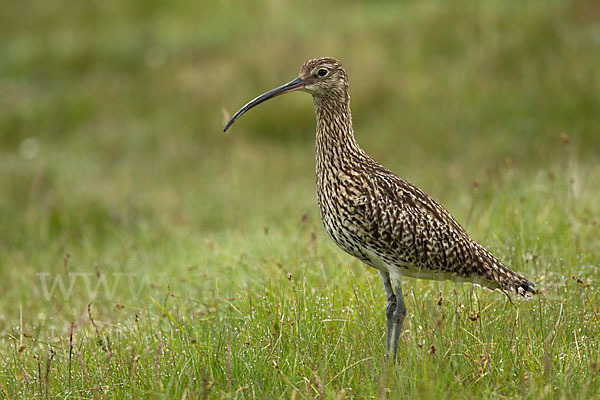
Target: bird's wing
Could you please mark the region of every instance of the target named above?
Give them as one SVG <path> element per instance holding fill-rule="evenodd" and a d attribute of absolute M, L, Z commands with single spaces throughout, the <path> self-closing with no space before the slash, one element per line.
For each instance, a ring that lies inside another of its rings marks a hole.
<path fill-rule="evenodd" d="M 445 279 L 458 279 L 472 281 L 492 289 L 511 291 L 525 296 L 529 293 L 535 293 L 532 283 L 519 274 L 509 269 L 486 249 L 473 240 L 456 220 L 437 201 L 415 186 L 395 175 L 388 175 L 377 179 L 378 194 L 370 202 L 372 236 L 378 244 L 383 243 L 393 253 L 395 258 L 405 264 L 414 266 L 420 271 L 428 271 L 434 274 L 440 274 Z"/>

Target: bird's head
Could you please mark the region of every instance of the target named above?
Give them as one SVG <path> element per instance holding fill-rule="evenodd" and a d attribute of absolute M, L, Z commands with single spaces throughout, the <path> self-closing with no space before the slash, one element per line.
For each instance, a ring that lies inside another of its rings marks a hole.
<path fill-rule="evenodd" d="M 326 97 L 335 98 L 341 101 L 349 101 L 347 76 L 340 62 L 333 58 L 324 57 L 309 60 L 302 65 L 299 76 L 290 82 L 269 91 L 259 96 L 252 100 L 240 109 L 231 119 L 224 128 L 224 132 L 242 115 L 255 106 L 265 101 L 282 94 L 294 91 L 304 91 L 312 94 L 316 100 Z"/>
<path fill-rule="evenodd" d="M 302 65 L 299 77 L 305 82 L 302 90 L 311 94 L 315 97 L 328 96 L 338 92 L 343 93 L 347 92 L 348 86 L 348 81 L 347 76 L 340 62 L 332 58 L 318 58 L 309 60 Z"/>

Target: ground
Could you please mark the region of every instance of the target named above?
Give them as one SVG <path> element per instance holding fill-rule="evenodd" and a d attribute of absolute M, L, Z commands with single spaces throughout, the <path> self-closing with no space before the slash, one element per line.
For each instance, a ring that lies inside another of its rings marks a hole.
<path fill-rule="evenodd" d="M 22 4 L 4 2 L 0 7 L 0 234 L 0 397 L 13 398 L 461 398 L 590 398 L 600 393 L 600 201 L 600 57 L 600 9 L 594 1 L 460 2 L 202 2 L 51 2 L 35 0 Z M 385 364 L 385 293 L 378 274 L 336 248 L 321 226 L 314 194 L 314 113 L 310 96 L 295 92 L 264 104 L 242 117 L 225 136 L 221 130 L 229 116 L 254 96 L 294 78 L 305 59 L 328 55 L 342 60 L 349 74 L 356 138 L 369 154 L 440 201 L 473 236 L 507 264 L 535 282 L 540 293 L 528 302 L 472 286 L 405 279 L 404 290 L 408 313 L 396 367 Z"/>

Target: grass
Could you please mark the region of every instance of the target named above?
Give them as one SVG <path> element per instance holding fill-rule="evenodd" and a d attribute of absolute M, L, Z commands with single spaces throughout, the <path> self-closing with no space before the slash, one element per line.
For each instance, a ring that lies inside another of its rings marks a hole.
<path fill-rule="evenodd" d="M 53 4 L 37 0 L 18 6 L 0 5 L 0 222 L 0 359 L 0 398 L 474 398 L 592 398 L 600 393 L 599 219 L 600 211 L 600 75 L 598 7 L 594 2 L 432 2 L 245 2 L 114 2 Z M 323 231 L 314 198 L 314 116 L 309 95 L 289 95 L 265 104 L 243 117 L 226 137 L 221 132 L 225 119 L 247 100 L 294 77 L 303 60 L 324 54 L 342 59 L 350 75 L 355 128 L 359 142 L 376 159 L 439 199 L 473 235 L 509 265 L 533 280 L 541 292 L 529 302 L 509 299 L 470 285 L 405 280 L 408 317 L 396 368 L 384 363 L 384 293 L 378 274 L 339 251 Z"/>

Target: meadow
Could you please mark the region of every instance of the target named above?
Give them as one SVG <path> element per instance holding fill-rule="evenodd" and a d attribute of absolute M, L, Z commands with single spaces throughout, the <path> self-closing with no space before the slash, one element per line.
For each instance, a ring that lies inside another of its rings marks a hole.
<path fill-rule="evenodd" d="M 0 3 L 0 390 L 0 398 L 240 398 L 585 399 L 600 397 L 600 8 L 595 1 L 452 2 L 180 1 L 85 2 L 33 0 Z M 470 285 L 405 279 L 404 290 L 408 313 L 396 367 L 385 363 L 385 293 L 378 273 L 337 249 L 322 227 L 314 194 L 314 112 L 310 95 L 295 93 L 267 102 L 241 118 L 226 135 L 221 131 L 229 116 L 255 96 L 294 78 L 305 59 L 329 55 L 341 60 L 349 74 L 354 126 L 358 142 L 375 159 L 438 199 L 473 236 L 507 264 L 535 282 L 539 294 L 527 302 Z"/>

